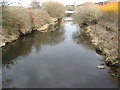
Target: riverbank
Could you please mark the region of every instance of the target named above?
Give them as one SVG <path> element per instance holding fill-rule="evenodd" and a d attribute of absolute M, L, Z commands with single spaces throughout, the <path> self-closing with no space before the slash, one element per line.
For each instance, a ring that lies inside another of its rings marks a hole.
<path fill-rule="evenodd" d="M 85 3 L 82 8 L 80 8 L 73 14 L 73 18 L 75 22 L 79 24 L 82 29 L 83 27 L 83 32 L 85 32 L 85 35 L 88 36 L 90 41 L 93 46 L 94 44 L 95 50 L 96 52 L 103 56 L 103 58 L 107 66 L 111 67 L 115 71 L 119 71 L 120 69 L 119 57 L 118 52 L 118 14 L 119 16 L 118 7 L 118 2 L 114 2 L 112 3 L 108 3 L 103 5 L 99 5 L 92 3 Z M 112 7 L 113 6 L 115 7 Z"/>
<path fill-rule="evenodd" d="M 118 48 L 118 31 L 117 27 L 118 29 L 117 25 L 115 28 L 114 24 L 111 24 L 111 22 L 106 23 L 102 21 L 98 21 L 98 23 L 93 25 L 92 24 L 88 26 L 85 26 L 83 31 L 84 31 L 86 36 L 88 36 L 91 43 L 91 44 L 95 46 L 95 51 L 103 56 L 105 62 L 107 66 L 111 67 L 112 68 L 116 71 L 119 71 L 120 68 L 119 65 L 120 67 L 119 63 Z"/>
<path fill-rule="evenodd" d="M 0 47 L 2 47 L 6 45 L 6 44 L 14 41 L 25 35 L 29 34 L 35 31 L 38 31 L 44 33 L 42 32 L 47 32 L 49 28 L 53 27 L 51 28 L 54 29 L 50 31 L 55 31 L 55 29 L 58 25 L 59 24 L 57 19 L 53 18 L 51 18 L 51 21 L 48 25 L 48 23 L 42 26 L 40 27 L 42 28 L 36 28 L 29 30 L 25 31 L 24 29 L 23 32 L 20 33 L 16 32 L 18 33 L 6 34 L 1 31 L 0 34 Z"/>
<path fill-rule="evenodd" d="M 2 8 L 2 16 L 3 16 L 0 20 L 1 20 L 2 26 L 0 34 L 0 47 L 4 46 L 8 43 L 16 40 L 22 36 L 23 36 L 30 33 L 35 32 L 33 31 L 47 32 L 49 27 L 53 29 L 49 29 L 49 31 L 55 31 L 56 26 L 60 23 L 61 20 L 60 19 L 64 16 L 65 12 L 65 6 L 63 4 L 55 2 L 46 2 L 39 6 L 39 2 L 34 1 L 28 6 L 30 7 L 26 8 L 22 6 L 12 6 L 7 4 L 7 2 L 1 7 L 0 8 L 1 10 Z M 38 6 L 34 5 L 34 3 L 38 3 Z M 56 8 L 56 10 L 52 10 L 54 9 L 55 6 Z M 62 13 L 59 13 L 60 12 Z"/>

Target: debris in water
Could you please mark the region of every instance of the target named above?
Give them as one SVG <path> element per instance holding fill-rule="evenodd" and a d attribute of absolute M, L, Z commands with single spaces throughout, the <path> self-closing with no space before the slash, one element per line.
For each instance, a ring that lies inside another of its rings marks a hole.
<path fill-rule="evenodd" d="M 98 65 L 97 68 L 101 69 L 105 69 L 105 66 L 103 65 Z"/>

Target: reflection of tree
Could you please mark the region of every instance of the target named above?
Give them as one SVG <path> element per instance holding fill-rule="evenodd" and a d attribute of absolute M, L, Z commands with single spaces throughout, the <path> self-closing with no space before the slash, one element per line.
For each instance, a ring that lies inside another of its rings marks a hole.
<path fill-rule="evenodd" d="M 120 86 L 120 80 L 119 73 L 120 71 L 118 69 L 118 72 L 116 68 L 114 68 L 110 67 L 109 70 L 110 78 L 114 83 L 117 87 Z"/>
<path fill-rule="evenodd" d="M 2 57 L 3 55 L 2 59 L 3 65 L 7 63 L 11 62 L 11 60 L 13 60 L 19 57 L 20 56 L 27 56 L 31 51 L 33 46 L 34 47 L 35 47 L 38 52 L 40 51 L 41 45 L 55 45 L 61 42 L 64 38 L 64 30 L 60 29 L 58 30 L 57 30 L 53 32 L 49 32 L 45 33 L 35 32 L 30 35 L 28 35 L 24 37 L 23 37 L 18 40 L 14 42 L 9 44 L 6 46 L 2 48 Z"/>
<path fill-rule="evenodd" d="M 40 44 L 41 46 L 41 44 L 45 45 L 45 44 L 49 45 L 53 45 L 57 44 L 63 40 L 63 36 L 60 36 L 63 34 L 63 30 L 59 30 L 59 31 L 52 32 L 42 33 L 43 34 L 40 33 L 36 34 L 34 38 L 35 42 L 34 42 L 36 46 L 36 44 Z"/>
<path fill-rule="evenodd" d="M 0 69 L 2 65 L 2 48 L 0 48 Z"/>
<path fill-rule="evenodd" d="M 82 32 L 78 33 L 80 32 L 74 33 L 73 38 L 76 43 L 81 45 L 88 49 L 94 50 L 95 49 L 94 46 L 93 47 L 89 40 L 89 37 L 85 35 L 83 31 Z M 114 83 L 115 84 L 117 85 L 115 86 L 119 86 L 118 83 L 119 85 L 118 81 L 119 83 L 120 81 L 117 80 L 119 80 L 118 76 L 115 75 L 118 75 L 118 71 L 116 71 L 116 68 L 109 68 L 108 71 L 109 69 L 110 78 Z"/>
<path fill-rule="evenodd" d="M 62 41 L 64 38 L 63 33 L 64 35 L 64 31 L 60 29 L 61 30 L 57 30 L 53 32 L 41 33 L 35 32 L 38 34 L 35 34 L 34 39 L 34 45 L 36 48 L 38 52 L 40 50 L 38 50 L 41 45 L 55 45 L 61 42 L 62 42 Z"/>
<path fill-rule="evenodd" d="M 31 39 L 33 38 L 27 37 L 23 37 L 25 38 L 21 38 L 15 42 L 9 44 L 3 48 L 2 49 L 2 62 L 3 64 L 7 63 L 12 60 L 18 57 L 19 56 L 25 56 L 29 54 L 31 50 L 33 40 Z"/>
<path fill-rule="evenodd" d="M 89 40 L 89 37 L 84 34 L 85 33 L 81 31 L 80 33 L 78 32 L 73 34 L 74 41 L 78 44 L 80 44 L 86 48 L 94 50 L 92 49 L 94 49 L 94 45 L 93 47 Z"/>

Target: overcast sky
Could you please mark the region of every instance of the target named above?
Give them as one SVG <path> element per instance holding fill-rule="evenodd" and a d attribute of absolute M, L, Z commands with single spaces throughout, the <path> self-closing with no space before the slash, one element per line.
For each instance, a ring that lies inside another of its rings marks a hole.
<path fill-rule="evenodd" d="M 40 3 L 48 1 L 56 1 L 64 4 L 65 5 L 70 4 L 74 4 L 75 1 L 77 4 L 81 4 L 85 2 L 89 2 L 87 1 L 91 2 L 95 2 L 106 1 L 104 0 L 39 0 L 40 2 Z M 14 2 L 14 5 L 18 5 L 18 1 L 19 2 L 25 7 L 28 7 L 30 3 L 32 0 L 7 0 L 5 1 Z"/>

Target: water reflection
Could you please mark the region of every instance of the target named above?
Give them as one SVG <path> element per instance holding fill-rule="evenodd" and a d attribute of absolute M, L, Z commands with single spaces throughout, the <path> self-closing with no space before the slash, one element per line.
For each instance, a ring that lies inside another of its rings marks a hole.
<path fill-rule="evenodd" d="M 116 85 L 118 88 L 120 86 L 119 81 L 120 83 L 120 77 L 118 76 L 116 76 L 116 72 L 119 76 L 119 72 L 114 71 L 113 69 L 109 68 L 108 72 L 109 72 L 111 79 Z"/>
<path fill-rule="evenodd" d="M 116 86 L 112 81 L 108 73 L 108 69 L 100 70 L 95 67 L 101 63 L 101 61 L 97 59 L 101 57 L 100 56 L 90 49 L 86 49 L 83 43 L 84 43 L 85 38 L 84 40 L 83 36 L 79 45 L 77 45 L 73 39 L 73 33 L 75 33 L 78 29 L 77 25 L 73 24 L 73 22 L 66 22 L 65 25 L 64 30 L 60 29 L 54 32 L 42 33 L 40 33 L 36 32 L 29 36 L 29 35 L 20 39 L 12 44 L 10 44 L 3 49 L 4 53 L 3 54 L 4 61 L 3 70 L 3 87 L 7 88 L 11 87 L 20 88 L 87 88 L 93 88 L 98 87 L 96 88 L 103 87 L 116 87 Z M 11 60 L 13 60 L 13 62 L 11 65 Z M 6 55 L 8 55 L 7 57 L 6 59 Z M 17 47 L 13 46 L 16 45 Z M 22 48 L 23 51 L 21 51 Z"/>
<path fill-rule="evenodd" d="M 74 42 L 78 44 L 83 46 L 84 47 L 88 49 L 94 50 L 95 49 L 93 45 L 91 43 L 88 36 L 86 36 L 84 32 L 81 30 L 79 30 L 79 31 L 73 34 L 73 38 Z"/>
<path fill-rule="evenodd" d="M 79 31 L 74 33 L 73 35 L 73 39 L 76 44 L 81 45 L 86 48 L 91 50 L 95 50 L 95 48 L 91 43 L 89 37 L 90 36 L 86 36 L 84 31 L 81 29 L 79 29 Z M 118 85 L 118 77 L 116 76 L 112 76 L 114 75 L 118 72 L 114 71 L 112 70 L 114 69 L 109 68 L 108 71 L 110 78 L 116 85 L 117 87 Z M 105 64 L 104 61 L 100 64 Z M 103 59 L 102 56 L 100 60 Z M 106 67 L 107 67 L 107 66 L 106 65 Z"/>
<path fill-rule="evenodd" d="M 0 48 L 0 89 L 2 89 L 2 48 Z"/>
<path fill-rule="evenodd" d="M 30 54 L 32 47 L 35 47 L 37 52 L 41 51 L 40 50 L 42 45 L 55 45 L 63 41 L 64 39 L 64 30 L 60 27 L 58 27 L 56 31 L 52 32 L 43 33 L 37 32 L 35 32 L 31 34 L 21 38 L 18 40 L 14 42 L 9 44 L 2 48 L 2 57 L 3 55 L 2 60 L 3 65 L 7 64 L 11 62 L 11 60 L 13 60 L 21 56 L 24 57 Z"/>

